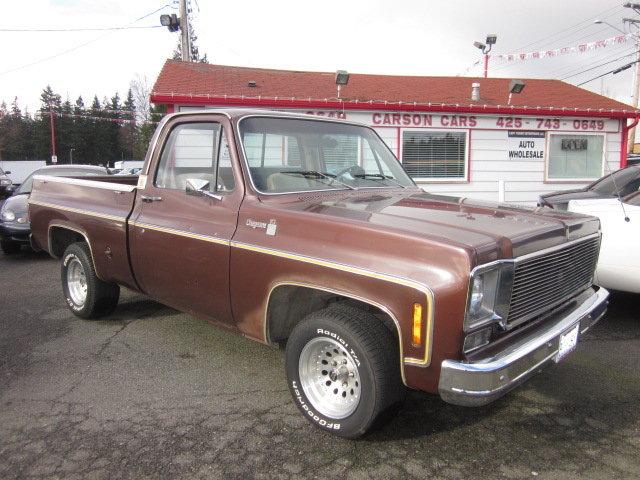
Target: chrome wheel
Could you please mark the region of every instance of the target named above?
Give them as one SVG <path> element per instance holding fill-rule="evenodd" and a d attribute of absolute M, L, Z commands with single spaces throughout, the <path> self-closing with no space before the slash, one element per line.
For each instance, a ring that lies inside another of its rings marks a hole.
<path fill-rule="evenodd" d="M 308 400 L 319 413 L 327 417 L 335 419 L 342 419 L 347 417 L 355 411 L 360 401 L 361 382 L 357 365 L 353 358 L 341 344 L 333 339 L 321 337 L 310 340 L 303 349 L 299 358 L 299 377 L 301 386 Z"/>
<path fill-rule="evenodd" d="M 67 283 L 70 299 L 78 306 L 83 306 L 86 300 L 87 294 L 87 284 L 86 277 L 83 265 L 77 257 L 73 257 L 69 262 L 67 266 Z"/>

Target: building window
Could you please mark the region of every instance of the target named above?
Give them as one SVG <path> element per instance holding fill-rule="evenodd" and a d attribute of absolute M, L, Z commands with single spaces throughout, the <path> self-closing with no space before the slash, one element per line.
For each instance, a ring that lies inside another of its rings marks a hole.
<path fill-rule="evenodd" d="M 466 180 L 467 148 L 467 133 L 452 131 L 403 131 L 402 162 L 405 169 L 413 179 L 437 179 Z"/>
<path fill-rule="evenodd" d="M 604 135 L 566 134 L 549 134 L 549 141 L 547 175 L 547 180 L 586 180 L 597 179 L 602 175 L 604 154 Z"/>

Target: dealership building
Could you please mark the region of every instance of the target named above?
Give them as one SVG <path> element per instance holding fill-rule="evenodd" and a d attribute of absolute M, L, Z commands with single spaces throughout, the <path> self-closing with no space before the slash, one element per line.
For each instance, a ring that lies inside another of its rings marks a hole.
<path fill-rule="evenodd" d="M 169 112 L 230 107 L 257 108 L 299 112 L 360 122 L 373 127 L 395 154 L 415 181 L 430 192 L 512 203 L 533 204 L 541 193 L 562 189 L 581 188 L 602 175 L 626 165 L 628 131 L 637 122 L 640 112 L 627 105 L 558 80 L 452 77 L 431 77 L 325 73 L 236 67 L 167 60 L 152 90 L 151 101 L 156 104 L 166 104 Z M 273 163 L 284 162 L 285 153 L 279 145 L 263 145 Z"/>

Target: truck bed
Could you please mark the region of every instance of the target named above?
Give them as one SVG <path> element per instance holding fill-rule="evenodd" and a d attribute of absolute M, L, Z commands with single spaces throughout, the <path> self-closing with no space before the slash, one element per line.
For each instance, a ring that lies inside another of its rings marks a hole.
<path fill-rule="evenodd" d="M 32 238 L 36 246 L 55 256 L 61 256 L 55 243 L 50 240 L 52 231 L 56 228 L 63 227 L 70 228 L 86 239 L 91 248 L 96 271 L 99 278 L 105 281 L 117 282 L 137 289 L 128 258 L 128 242 L 127 221 L 132 211 L 137 191 L 136 187 L 137 177 L 129 176 L 69 177 L 37 176 L 34 179 L 33 189 L 29 200 L 32 231 Z"/>

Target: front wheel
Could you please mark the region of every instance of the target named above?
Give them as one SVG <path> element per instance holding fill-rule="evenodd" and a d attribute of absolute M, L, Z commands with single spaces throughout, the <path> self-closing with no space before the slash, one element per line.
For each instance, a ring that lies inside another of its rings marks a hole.
<path fill-rule="evenodd" d="M 349 438 L 360 437 L 373 427 L 381 414 L 403 400 L 405 391 L 401 380 L 397 339 L 392 334 L 376 317 L 356 308 L 337 304 L 309 315 L 295 327 L 287 342 L 286 353 L 286 372 L 290 389 L 296 404 L 306 418 L 315 426 L 337 435 Z"/>
<path fill-rule="evenodd" d="M 61 269 L 61 278 L 65 300 L 70 309 L 76 316 L 86 319 L 93 319 L 112 313 L 117 305 L 119 297 L 119 286 L 114 283 L 104 282 L 97 277 L 88 245 L 82 241 L 71 245 L 64 251 Z"/>

